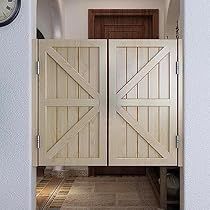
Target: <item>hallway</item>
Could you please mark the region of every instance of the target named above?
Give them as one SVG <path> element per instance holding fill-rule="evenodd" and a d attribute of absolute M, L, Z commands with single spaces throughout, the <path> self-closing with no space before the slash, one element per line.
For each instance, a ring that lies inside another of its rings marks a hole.
<path fill-rule="evenodd" d="M 85 177 L 69 178 L 65 179 L 53 177 L 46 177 L 38 181 L 37 186 L 37 205 L 39 209 L 58 209 L 81 210 L 150 210 L 158 210 L 159 205 L 152 188 L 147 177 L 144 176 L 140 177 L 128 177 L 101 176 L 97 177 Z"/>

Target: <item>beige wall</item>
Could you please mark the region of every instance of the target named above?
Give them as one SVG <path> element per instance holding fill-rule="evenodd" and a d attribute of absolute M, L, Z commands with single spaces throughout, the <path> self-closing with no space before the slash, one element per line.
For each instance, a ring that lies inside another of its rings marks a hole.
<path fill-rule="evenodd" d="M 87 39 L 88 37 L 88 9 L 144 9 L 159 9 L 160 13 L 160 38 L 164 38 L 165 8 L 165 0 L 63 0 L 63 2 L 65 10 L 65 19 L 64 30 L 65 38 L 78 39 Z"/>
<path fill-rule="evenodd" d="M 48 0 L 38 0 L 37 3 L 37 27 L 42 33 L 45 37 L 46 38 L 53 38 L 53 32 L 51 18 L 49 9 L 48 4 Z"/>
<path fill-rule="evenodd" d="M 165 26 L 165 36 L 171 39 L 176 38 L 176 31 L 177 19 L 179 22 L 180 18 L 180 0 L 166 0 L 166 8 L 165 21 L 166 19 Z"/>
<path fill-rule="evenodd" d="M 44 35 L 46 39 L 59 38 L 63 38 L 63 22 L 64 22 L 62 18 L 63 18 L 64 11 L 63 2 L 62 0 L 37 0 L 37 27 L 42 33 Z"/>
<path fill-rule="evenodd" d="M 180 0 L 119 0 L 38 0 L 38 10 L 37 21 L 38 27 L 45 36 L 47 38 L 61 38 L 84 39 L 88 39 L 88 8 L 113 8 L 117 9 L 122 8 L 126 9 L 130 8 L 131 9 L 135 8 L 142 9 L 159 9 L 160 13 L 160 38 L 175 38 L 176 21 L 179 20 L 180 12 Z"/>
<path fill-rule="evenodd" d="M 170 3 L 171 0 L 165 0 L 165 25 L 166 25 L 168 13 L 168 11 Z"/>

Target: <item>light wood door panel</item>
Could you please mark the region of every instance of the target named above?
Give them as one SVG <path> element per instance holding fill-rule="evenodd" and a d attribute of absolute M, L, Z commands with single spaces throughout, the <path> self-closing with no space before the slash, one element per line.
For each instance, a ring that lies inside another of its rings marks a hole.
<path fill-rule="evenodd" d="M 39 44 L 40 66 L 40 82 L 39 86 L 40 92 L 40 110 L 39 114 L 40 124 L 40 132 L 41 146 L 39 152 L 39 165 L 50 166 L 48 165 L 88 166 L 93 165 L 100 166 L 107 165 L 107 95 L 106 91 L 107 81 L 107 74 L 106 70 L 107 64 L 107 44 L 106 40 L 90 40 L 84 41 L 62 40 L 40 40 Z"/>
<path fill-rule="evenodd" d="M 164 166 L 177 165 L 177 150 L 176 146 L 177 124 L 177 86 L 176 63 L 177 54 L 176 49 L 176 40 L 109 40 L 109 132 L 109 164 L 113 166 L 126 166 L 130 165 L 143 166 Z"/>
<path fill-rule="evenodd" d="M 177 96 L 182 94 L 178 93 L 176 68 L 177 53 L 176 40 L 109 40 L 109 145 L 107 149 L 107 51 L 107 40 L 90 40 L 84 41 L 62 40 L 39 40 L 39 47 L 40 73 L 39 78 L 39 128 L 41 140 L 41 146 L 39 150 L 39 166 L 50 166 L 59 165 L 66 166 L 107 166 L 107 153 L 109 153 L 109 166 L 172 166 L 177 165 L 177 157 L 176 138 L 178 125 L 177 118 L 178 105 Z M 179 120 L 182 121 L 180 112 Z"/>

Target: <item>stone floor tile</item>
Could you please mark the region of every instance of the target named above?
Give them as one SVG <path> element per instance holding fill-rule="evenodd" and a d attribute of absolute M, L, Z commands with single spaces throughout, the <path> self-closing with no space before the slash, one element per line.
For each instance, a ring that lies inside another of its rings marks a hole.
<path fill-rule="evenodd" d="M 58 192 L 55 193 L 49 203 L 49 209 L 78 210 L 158 210 L 159 204 L 156 198 L 151 185 L 147 177 L 123 176 L 119 177 L 111 176 L 100 176 L 98 177 L 78 177 L 74 179 L 65 179 L 60 186 L 58 181 L 57 185 L 59 185 Z M 37 185 L 37 191 L 39 199 L 36 203 L 42 206 L 50 197 L 48 197 L 55 186 L 55 181 L 52 177 L 47 180 L 41 180 Z M 46 188 L 49 182 L 51 182 L 53 186 L 49 185 L 50 191 Z M 61 209 L 57 207 L 62 205 Z"/>
<path fill-rule="evenodd" d="M 96 183 L 95 186 L 95 192 L 112 192 L 116 193 L 125 192 L 137 192 L 137 188 L 136 184 L 132 183 L 116 182 L 117 183 L 112 182 L 114 183 L 108 183 L 110 184 L 104 183 Z"/>
<path fill-rule="evenodd" d="M 64 210 L 92 210 L 92 208 L 86 207 L 71 207 L 65 206 L 67 207 L 62 207 L 59 209 Z"/>
<path fill-rule="evenodd" d="M 100 206 L 109 206 L 111 207 L 116 205 L 116 195 L 112 194 L 95 194 L 94 199 L 93 206 L 97 207 Z"/>
<path fill-rule="evenodd" d="M 155 207 L 131 207 L 129 208 L 125 209 L 127 210 L 161 210 L 159 208 Z"/>
<path fill-rule="evenodd" d="M 69 194 L 64 203 L 63 202 L 63 207 L 72 206 L 78 207 L 82 207 L 105 206 L 115 206 L 116 200 L 116 198 L 114 194 L 101 194 L 92 193 L 88 194 Z"/>
<path fill-rule="evenodd" d="M 93 198 L 92 195 L 88 194 L 69 194 L 65 201 L 64 200 L 63 207 L 69 207 L 67 206 L 76 207 L 91 207 L 93 202 Z"/>
<path fill-rule="evenodd" d="M 105 207 L 101 207 L 97 208 L 90 209 L 92 210 L 127 210 L 127 208 L 121 207 L 107 207 L 109 208 Z"/>
<path fill-rule="evenodd" d="M 142 205 L 142 201 L 140 200 L 118 200 L 118 206 L 126 207 L 135 206 L 141 206 Z"/>
<path fill-rule="evenodd" d="M 93 192 L 94 190 L 94 185 L 90 186 L 85 186 L 79 185 L 75 186 L 77 185 L 73 185 L 70 190 L 69 193 L 70 194 L 88 194 Z"/>
<path fill-rule="evenodd" d="M 117 200 L 139 200 L 140 198 L 139 193 L 135 192 L 137 193 L 129 192 L 127 193 L 117 193 Z"/>
<path fill-rule="evenodd" d="M 117 177 L 117 181 L 120 182 L 139 182 L 137 183 L 142 182 L 143 182 L 147 181 L 147 177 L 141 176 L 123 176 L 121 177 Z"/>
<path fill-rule="evenodd" d="M 99 176 L 95 177 L 77 177 L 75 181 L 76 182 L 114 182 L 116 181 L 116 177 L 110 176 Z"/>

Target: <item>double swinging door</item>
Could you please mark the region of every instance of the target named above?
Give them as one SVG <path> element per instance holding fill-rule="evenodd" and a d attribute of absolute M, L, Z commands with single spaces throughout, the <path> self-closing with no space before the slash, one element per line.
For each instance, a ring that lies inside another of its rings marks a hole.
<path fill-rule="evenodd" d="M 40 63 L 38 108 L 39 130 L 38 165 L 49 166 L 59 165 L 68 166 L 153 166 L 164 166 L 177 165 L 177 148 L 176 144 L 178 111 L 177 104 L 177 78 L 176 69 L 177 53 L 176 40 L 108 40 L 90 40 L 84 41 L 62 40 L 40 40 L 38 53 Z M 107 55 L 109 60 L 109 79 L 107 75 Z M 109 45 L 109 52 L 107 53 L 107 45 Z"/>

